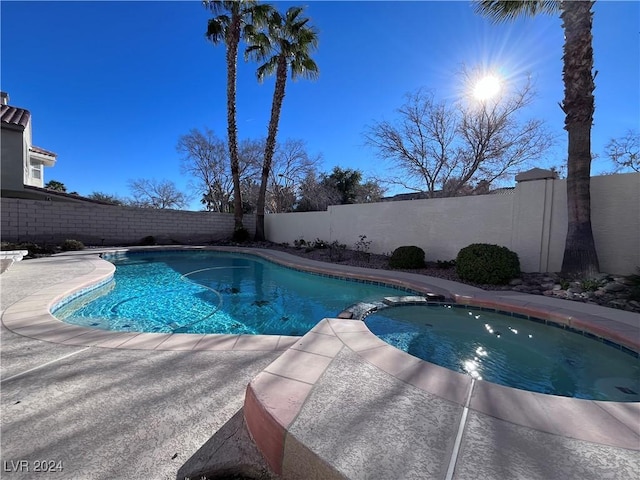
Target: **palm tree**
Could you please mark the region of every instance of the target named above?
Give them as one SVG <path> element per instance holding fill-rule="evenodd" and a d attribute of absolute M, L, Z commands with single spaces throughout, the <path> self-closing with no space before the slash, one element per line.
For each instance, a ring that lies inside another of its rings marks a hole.
<path fill-rule="evenodd" d="M 237 136 L 236 103 L 237 55 L 241 38 L 246 38 L 247 32 L 253 28 L 253 23 L 257 26 L 262 25 L 272 7 L 268 5 L 259 5 L 253 0 L 211 1 L 205 0 L 202 5 L 216 15 L 208 21 L 206 36 L 213 44 L 225 43 L 226 49 L 227 79 L 227 121 L 228 145 L 233 183 L 234 213 L 235 231 L 243 229 L 243 214 L 239 167 L 238 141 Z"/>
<path fill-rule="evenodd" d="M 595 88 L 593 70 L 592 23 L 593 16 L 592 9 L 594 0 L 579 1 L 563 0 L 520 0 L 516 1 L 480 0 L 475 2 L 477 12 L 487 16 L 495 21 L 510 20 L 522 15 L 533 16 L 541 13 L 560 14 L 564 32 L 563 63 L 564 99 L 561 107 L 565 114 L 565 129 L 568 133 L 568 162 L 567 185 L 568 228 L 561 272 L 586 277 L 595 275 L 600 270 L 592 231 L 590 209 L 591 132 L 595 107 L 593 92 Z"/>
<path fill-rule="evenodd" d="M 320 70 L 309 54 L 318 47 L 318 35 L 316 30 L 308 25 L 309 19 L 302 17 L 303 7 L 290 7 L 284 16 L 276 10 L 271 11 L 265 32 L 254 31 L 249 38 L 249 45 L 244 56 L 264 63 L 256 70 L 258 81 L 262 82 L 267 75 L 276 74 L 276 78 L 262 170 L 260 187 L 257 205 L 255 239 L 265 240 L 264 223 L 265 201 L 268 180 L 276 145 L 276 140 L 281 110 L 285 93 L 288 72 L 294 81 L 300 76 L 310 79 L 316 79 Z"/>

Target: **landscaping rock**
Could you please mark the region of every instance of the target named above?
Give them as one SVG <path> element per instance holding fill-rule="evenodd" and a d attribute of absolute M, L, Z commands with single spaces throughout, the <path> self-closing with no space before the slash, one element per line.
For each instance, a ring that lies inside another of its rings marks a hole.
<path fill-rule="evenodd" d="M 624 290 L 625 290 L 625 285 L 622 284 L 615 281 L 614 282 L 608 283 L 603 287 L 604 291 L 607 292 L 620 292 Z"/>

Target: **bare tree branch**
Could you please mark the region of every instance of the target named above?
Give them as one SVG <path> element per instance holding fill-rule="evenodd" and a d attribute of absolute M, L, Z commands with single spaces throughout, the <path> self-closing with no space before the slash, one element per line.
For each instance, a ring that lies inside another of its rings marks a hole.
<path fill-rule="evenodd" d="M 167 209 L 178 209 L 186 207 L 188 202 L 187 196 L 178 190 L 173 182 L 167 180 L 157 181 L 153 179 L 138 179 L 129 181 L 129 188 L 134 199 L 128 204 L 144 208 Z"/>
<path fill-rule="evenodd" d="M 412 191 L 425 191 L 428 197 L 441 196 L 453 196 L 487 190 L 493 182 L 508 176 L 540 159 L 553 142 L 553 138 L 546 130 L 542 121 L 538 120 L 519 121 L 519 115 L 532 101 L 534 93 L 530 80 L 523 87 L 508 95 L 503 95 L 492 101 L 476 102 L 463 101 L 453 106 L 445 102 L 436 103 L 432 94 L 422 89 L 406 95 L 404 104 L 397 110 L 398 118 L 396 122 L 381 121 L 369 126 L 364 134 L 367 144 L 375 149 L 380 157 L 390 162 L 398 172 L 384 183 L 399 185 Z M 471 184 L 481 185 L 481 189 L 471 188 Z"/>
<path fill-rule="evenodd" d="M 630 169 L 640 173 L 640 134 L 636 131 L 629 130 L 624 136 L 616 139 L 612 139 L 605 147 L 605 154 L 616 166 L 616 172 L 627 171 Z"/>

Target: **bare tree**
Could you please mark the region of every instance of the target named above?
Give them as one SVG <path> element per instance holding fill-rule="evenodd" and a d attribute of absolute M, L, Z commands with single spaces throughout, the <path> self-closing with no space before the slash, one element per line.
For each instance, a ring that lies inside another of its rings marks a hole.
<path fill-rule="evenodd" d="M 398 173 L 386 181 L 414 191 L 427 191 L 428 197 L 441 196 L 454 196 L 475 191 L 479 188 L 485 189 L 497 180 L 515 174 L 517 170 L 539 159 L 553 143 L 553 138 L 546 130 L 542 121 L 533 119 L 519 122 L 519 113 L 533 101 L 534 92 L 529 80 L 523 87 L 489 101 L 461 101 L 456 104 L 436 102 L 432 94 L 422 89 L 407 95 L 405 103 L 397 110 L 398 120 L 394 122 L 382 121 L 369 126 L 365 133 L 366 143 L 375 149 L 380 157 L 390 161 Z"/>
<path fill-rule="evenodd" d="M 303 182 L 307 175 L 314 172 L 321 160 L 321 156 L 317 155 L 313 157 L 307 153 L 305 141 L 297 139 L 288 139 L 277 145 L 270 172 L 266 198 L 266 211 L 273 213 L 292 211 L 296 202 L 297 194 Z"/>
<path fill-rule="evenodd" d="M 640 172 L 640 134 L 636 131 L 629 130 L 623 137 L 611 139 L 605 148 L 605 154 L 616 166 L 615 172 L 626 171 L 630 169 L 636 172 Z"/>
<path fill-rule="evenodd" d="M 190 133 L 180 137 L 176 148 L 178 152 L 183 154 L 181 161 L 181 172 L 192 176 L 195 180 L 195 187 L 202 196 L 201 202 L 205 205 L 206 211 L 228 212 L 233 186 L 228 159 L 228 150 L 224 142 L 216 136 L 212 130 L 207 129 L 203 132 L 193 128 Z"/>
<path fill-rule="evenodd" d="M 233 212 L 233 178 L 231 172 L 228 148 L 223 140 L 216 136 L 212 130 L 205 128 L 204 133 L 197 129 L 193 129 L 187 134 L 180 137 L 176 149 L 183 154 L 181 161 L 181 172 L 194 178 L 194 187 L 207 211 L 224 212 Z M 239 160 L 238 169 L 241 185 L 246 182 L 247 178 L 257 175 L 265 142 L 256 140 L 242 140 L 239 146 Z"/>
<path fill-rule="evenodd" d="M 129 188 L 133 198 L 128 202 L 130 205 L 144 208 L 167 209 L 178 209 L 186 207 L 188 202 L 188 198 L 184 193 L 180 192 L 172 181 L 166 180 L 158 181 L 154 179 L 138 179 L 129 181 Z"/>

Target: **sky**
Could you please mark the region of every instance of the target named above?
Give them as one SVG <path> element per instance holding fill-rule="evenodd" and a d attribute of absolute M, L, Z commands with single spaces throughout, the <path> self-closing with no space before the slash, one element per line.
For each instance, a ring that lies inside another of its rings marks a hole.
<path fill-rule="evenodd" d="M 134 179 L 170 180 L 186 192 L 190 178 L 180 172 L 180 154 L 176 150 L 177 139 L 194 128 L 211 128 L 220 138 L 226 138 L 226 71 L 224 47 L 211 45 L 204 34 L 210 13 L 197 1 L 43 2 L 3 0 L 0 4 L 1 24 L 0 87 L 11 96 L 9 104 L 32 112 L 33 144 L 58 154 L 56 166 L 45 169 L 45 181 L 56 180 L 82 195 L 98 192 L 121 196 L 131 195 L 127 184 Z M 560 166 L 566 163 L 566 136 L 563 113 L 557 104 L 563 99 L 562 58 L 563 34 L 559 17 L 543 16 L 498 24 L 476 14 L 470 1 L 305 1 L 301 2 L 270 2 L 283 11 L 294 5 L 306 5 L 305 13 L 319 32 L 319 49 L 312 55 L 321 70 L 318 80 L 288 81 L 277 140 L 304 139 L 309 154 L 322 156 L 321 172 L 330 172 L 335 166 L 360 170 L 365 178 L 389 176 L 391 166 L 365 145 L 364 131 L 376 121 L 396 119 L 394 111 L 403 104 L 405 94 L 426 87 L 439 100 L 453 101 L 461 95 L 460 69 L 490 69 L 515 82 L 531 76 L 537 92 L 535 100 L 523 113 L 526 118 L 542 118 L 558 140 L 538 167 Z M 596 109 L 592 134 L 593 176 L 613 169 L 603 156 L 606 142 L 640 126 L 640 2 L 599 0 L 595 3 L 593 28 L 596 77 Z M 266 138 L 274 82 L 272 77 L 260 85 L 255 78 L 256 65 L 238 58 L 238 127 L 240 140 Z M 200 209 L 196 198 L 190 208 Z"/>

